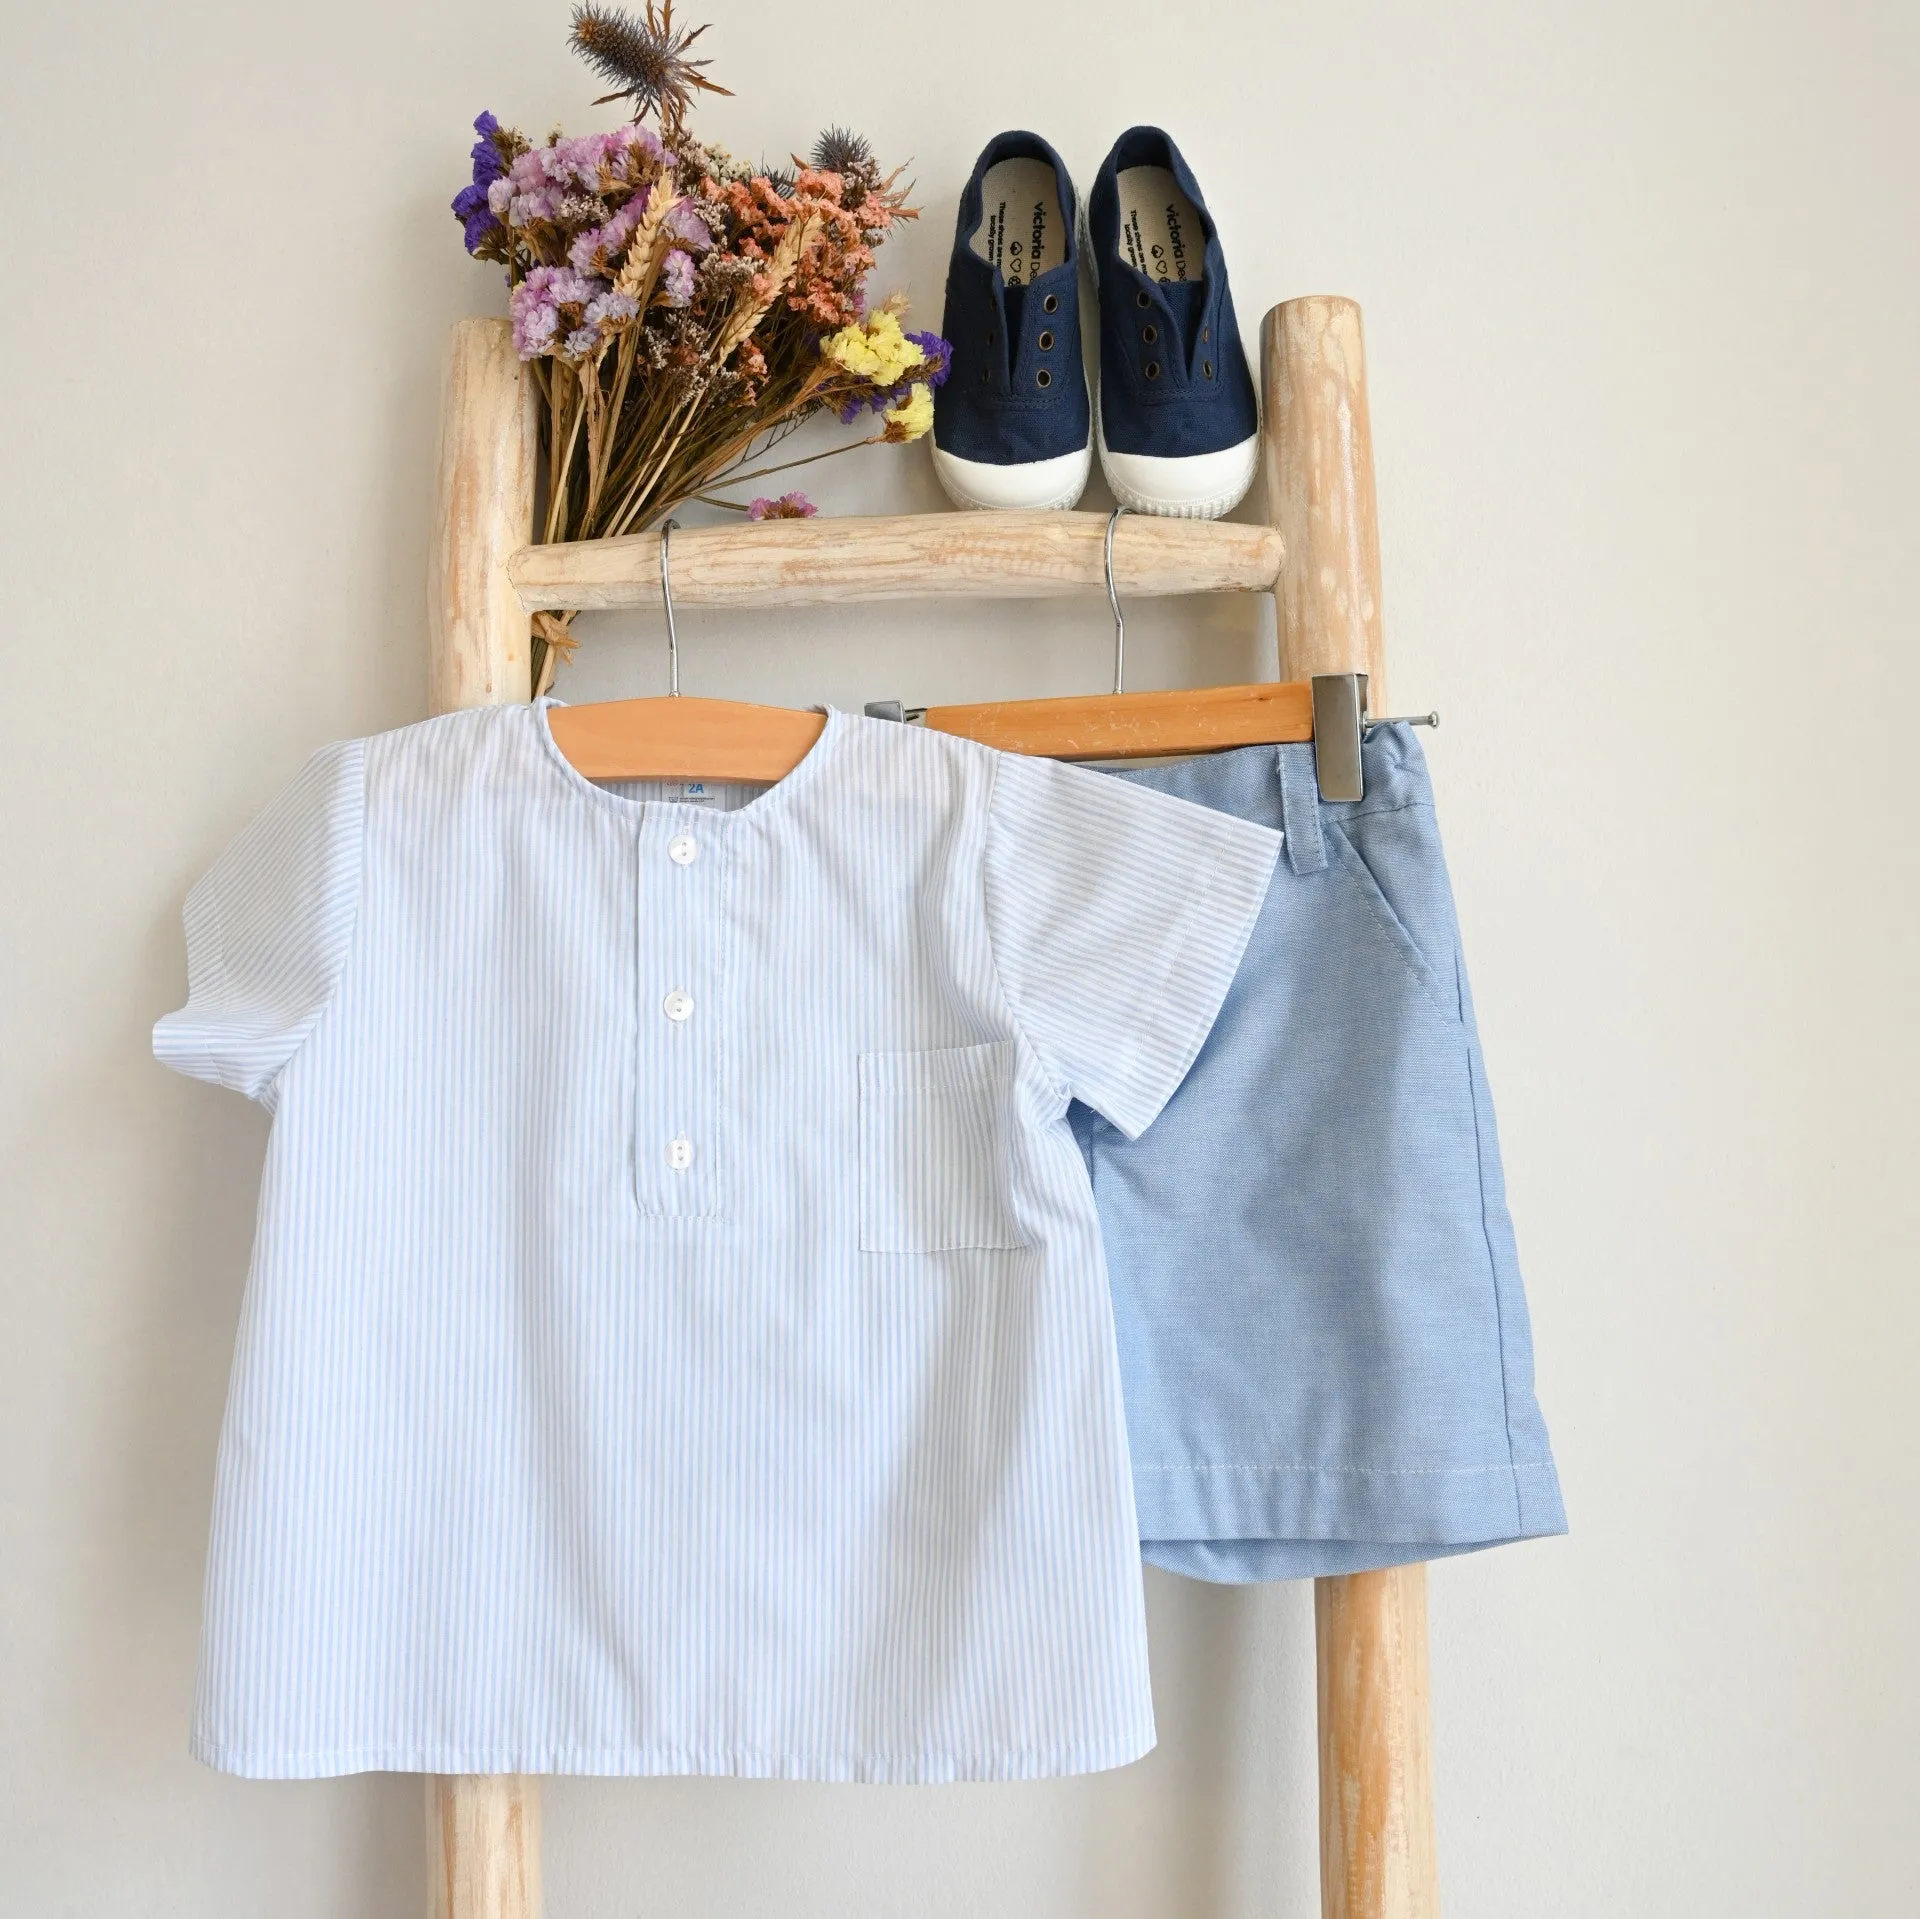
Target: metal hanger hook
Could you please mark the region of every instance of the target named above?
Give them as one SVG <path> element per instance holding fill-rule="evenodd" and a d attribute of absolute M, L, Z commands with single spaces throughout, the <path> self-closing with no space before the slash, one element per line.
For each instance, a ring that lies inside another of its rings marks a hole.
<path fill-rule="evenodd" d="M 677 637 L 674 608 L 670 579 L 670 537 L 679 522 L 669 517 L 660 527 L 659 570 L 670 662 L 670 696 L 678 697 L 680 693 L 678 666 Z"/>
<path fill-rule="evenodd" d="M 1105 581 L 1114 620 L 1114 693 L 1118 695 L 1124 691 L 1124 617 L 1117 591 L 1114 571 L 1113 552 L 1115 531 L 1120 517 L 1131 509 L 1117 504 L 1108 518 L 1104 540 L 1104 559 Z"/>

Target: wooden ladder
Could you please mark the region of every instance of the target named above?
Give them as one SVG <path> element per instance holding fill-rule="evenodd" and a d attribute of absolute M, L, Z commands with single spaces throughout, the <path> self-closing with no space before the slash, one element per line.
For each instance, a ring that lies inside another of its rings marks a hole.
<path fill-rule="evenodd" d="M 1382 637 L 1377 515 L 1360 309 L 1350 300 L 1316 295 L 1276 306 L 1262 322 L 1263 462 L 1270 526 L 1130 518 L 1114 559 L 1124 597 L 1212 591 L 1274 592 L 1282 678 L 1365 671 L 1373 711 L 1388 711 Z M 430 604 L 432 710 L 530 699 L 530 615 L 538 609 L 624 607 L 657 601 L 659 545 L 654 537 L 532 546 L 538 426 L 535 397 L 503 320 L 469 320 L 456 327 L 446 382 Z M 1431 1797 L 1425 1566 L 1315 1580 L 1322 1919 L 1436 1919 L 1438 1908 Z M 688 528 L 673 540 L 675 604 L 746 607 L 938 597 L 1019 598 L 1104 590 L 1102 513 L 956 513 Z M 541 1919 L 539 1782 L 528 1776 L 433 1777 L 429 1784 L 432 1919 Z"/>

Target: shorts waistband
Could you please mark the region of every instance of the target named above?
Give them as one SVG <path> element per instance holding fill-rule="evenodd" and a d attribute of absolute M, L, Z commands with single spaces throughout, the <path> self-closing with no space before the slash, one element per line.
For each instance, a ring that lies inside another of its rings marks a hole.
<path fill-rule="evenodd" d="M 1295 873 L 1319 870 L 1327 863 L 1322 822 L 1345 823 L 1372 813 L 1432 804 L 1431 786 L 1423 751 L 1410 727 L 1385 723 L 1370 730 L 1361 745 L 1365 798 L 1352 802 L 1324 802 L 1319 799 L 1312 744 L 1251 745 L 1183 760 L 1131 767 L 1096 767 L 1092 769 L 1285 831 L 1292 846 L 1291 859 Z"/>
<path fill-rule="evenodd" d="M 1293 873 L 1300 874 L 1323 870 L 1327 863 L 1323 816 L 1340 821 L 1411 805 L 1432 805 L 1431 785 L 1423 751 L 1411 728 L 1398 724 L 1375 726 L 1362 741 L 1362 762 L 1365 796 L 1359 801 L 1326 802 L 1320 798 L 1312 743 L 1285 744 L 1274 749 L 1287 856 Z"/>

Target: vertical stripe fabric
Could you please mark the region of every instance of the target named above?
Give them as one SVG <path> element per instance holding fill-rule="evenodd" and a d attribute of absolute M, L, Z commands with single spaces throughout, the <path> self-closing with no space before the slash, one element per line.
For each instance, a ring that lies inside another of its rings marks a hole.
<path fill-rule="evenodd" d="M 545 703 L 461 713 L 320 753 L 189 897 L 189 1003 L 155 1028 L 159 1057 L 274 1109 L 220 1457 L 192 1751 L 216 1767 L 260 1777 L 359 1771 L 673 1773 L 890 1781 L 1026 1778 L 1123 1764 L 1152 1745 L 1141 1579 L 1111 1312 L 1090 1186 L 1065 1110 L 1077 1097 L 1133 1136 L 1170 1096 L 1208 1031 L 1260 907 L 1279 841 L 1268 829 L 1124 783 L 838 712 L 794 773 L 767 789 L 587 783 L 554 747 Z"/>

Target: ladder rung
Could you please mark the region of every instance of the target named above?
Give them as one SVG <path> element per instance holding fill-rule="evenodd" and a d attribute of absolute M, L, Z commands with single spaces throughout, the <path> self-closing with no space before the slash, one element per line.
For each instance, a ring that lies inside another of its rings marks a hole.
<path fill-rule="evenodd" d="M 1105 588 L 1103 552 L 1108 515 L 1092 512 L 955 512 L 878 517 L 826 517 L 675 529 L 670 550 L 675 606 L 770 607 L 925 598 L 1042 598 Z M 1284 554 L 1279 533 L 1260 525 L 1126 516 L 1115 531 L 1114 562 L 1117 590 L 1125 597 L 1274 589 Z M 659 594 L 659 537 L 651 531 L 636 536 L 521 548 L 509 561 L 508 577 L 527 611 L 613 609 L 655 604 Z"/>

